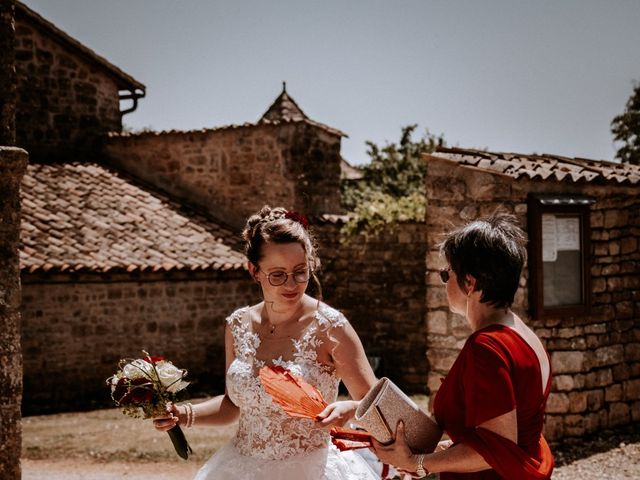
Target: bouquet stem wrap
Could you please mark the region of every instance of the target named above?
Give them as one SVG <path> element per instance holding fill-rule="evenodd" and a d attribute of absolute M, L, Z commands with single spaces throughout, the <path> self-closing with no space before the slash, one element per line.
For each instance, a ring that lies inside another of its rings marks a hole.
<path fill-rule="evenodd" d="M 185 460 L 188 459 L 189 454 L 193 453 L 193 452 L 183 432 L 179 425 L 176 425 L 167 432 L 174 447 L 178 455 Z"/>

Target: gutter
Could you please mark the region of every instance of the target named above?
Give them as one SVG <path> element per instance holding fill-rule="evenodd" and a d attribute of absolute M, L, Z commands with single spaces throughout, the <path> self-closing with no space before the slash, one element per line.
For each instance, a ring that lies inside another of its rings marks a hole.
<path fill-rule="evenodd" d="M 138 105 L 138 99 L 145 97 L 146 93 L 145 89 L 137 88 L 132 89 L 123 91 L 119 93 L 119 100 L 132 100 L 133 102 L 132 106 L 120 112 L 121 116 L 123 116 L 136 110 Z"/>

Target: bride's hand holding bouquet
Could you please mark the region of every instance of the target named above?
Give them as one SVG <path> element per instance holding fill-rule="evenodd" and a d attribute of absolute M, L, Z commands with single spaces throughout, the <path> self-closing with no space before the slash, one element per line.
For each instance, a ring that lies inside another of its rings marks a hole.
<path fill-rule="evenodd" d="M 170 432 L 175 428 L 180 428 L 179 425 L 183 425 L 188 428 L 193 427 L 195 420 L 195 415 L 193 411 L 193 407 L 189 402 L 185 405 L 176 405 L 175 403 L 169 402 L 162 414 L 155 415 L 153 420 L 154 426 L 157 430 Z"/>
<path fill-rule="evenodd" d="M 168 433 L 177 453 L 183 458 L 187 459 L 192 450 L 178 424 L 180 420 L 180 413 L 178 408 L 175 404 L 179 395 L 190 383 L 184 380 L 187 374 L 186 370 L 175 367 L 171 362 L 160 356 L 152 356 L 145 352 L 145 357 L 137 359 L 120 359 L 118 371 L 106 380 L 111 389 L 111 396 L 114 401 L 122 410 L 123 414 L 136 418 L 148 419 L 153 417 L 157 428 Z M 191 404 L 187 404 L 184 408 L 184 422 L 180 422 L 188 427 L 192 426 L 195 419 Z M 158 428 L 158 421 L 163 427 Z"/>

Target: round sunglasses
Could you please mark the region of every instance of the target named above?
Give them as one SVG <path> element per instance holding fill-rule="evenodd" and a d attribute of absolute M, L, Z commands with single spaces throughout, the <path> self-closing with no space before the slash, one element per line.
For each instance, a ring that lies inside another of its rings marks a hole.
<path fill-rule="evenodd" d="M 450 273 L 451 269 L 449 266 L 448 268 L 444 268 L 439 271 L 439 275 L 442 282 L 446 284 L 450 278 L 451 277 Z"/>

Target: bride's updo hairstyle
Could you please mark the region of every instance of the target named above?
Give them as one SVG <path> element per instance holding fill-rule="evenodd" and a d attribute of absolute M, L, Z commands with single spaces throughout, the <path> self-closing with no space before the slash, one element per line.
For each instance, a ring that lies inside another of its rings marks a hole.
<path fill-rule="evenodd" d="M 281 207 L 272 208 L 268 206 L 264 206 L 259 213 L 253 215 L 248 219 L 241 238 L 245 241 L 245 253 L 247 258 L 255 267 L 259 268 L 259 262 L 262 256 L 262 248 L 265 243 L 275 243 L 279 244 L 290 243 L 299 243 L 303 248 L 305 252 L 312 279 L 318 290 L 318 296 L 320 296 L 321 289 L 316 273 L 321 267 L 320 259 L 317 253 L 315 239 L 308 229 L 308 221 L 303 215 L 285 209 Z"/>

